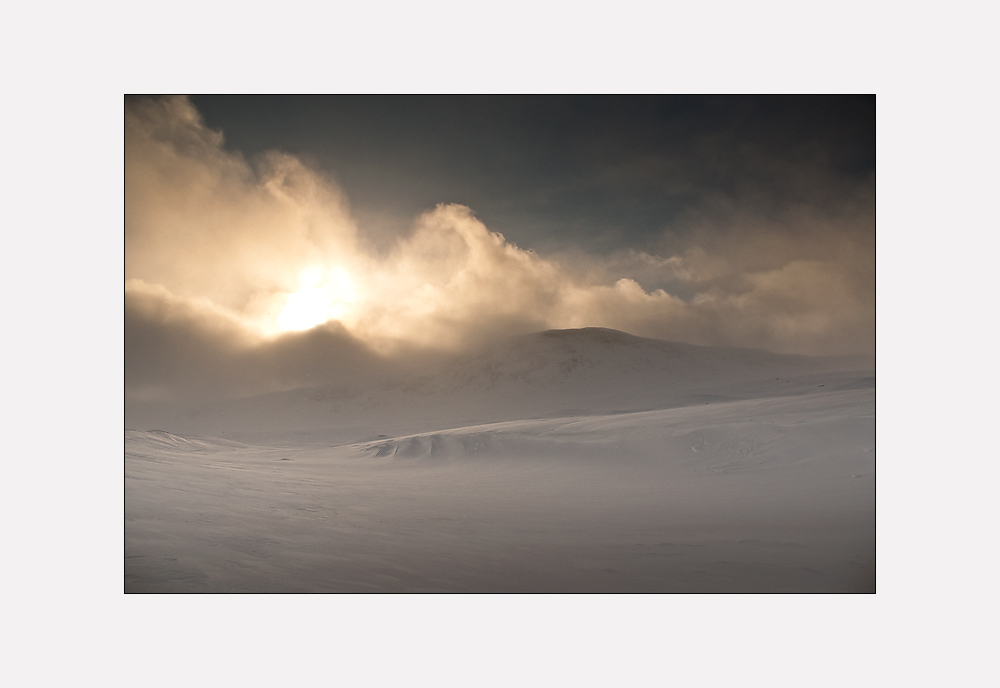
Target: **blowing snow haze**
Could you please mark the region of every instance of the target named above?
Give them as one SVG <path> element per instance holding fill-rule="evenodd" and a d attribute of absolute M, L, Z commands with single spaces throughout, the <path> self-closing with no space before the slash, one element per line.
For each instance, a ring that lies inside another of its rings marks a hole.
<path fill-rule="evenodd" d="M 874 99 L 868 98 L 625 98 L 335 97 L 331 98 L 131 97 L 125 99 L 125 453 L 124 584 L 126 592 L 632 592 L 875 592 L 876 528 Z"/>
<path fill-rule="evenodd" d="M 511 336 L 554 329 L 601 327 L 653 338 L 699 345 L 758 348 L 787 355 L 873 354 L 875 345 L 875 98 L 529 97 L 126 97 L 125 102 L 125 382 L 127 403 L 190 396 L 239 396 L 318 384 L 355 383 L 376 372 L 421 369 L 448 355 Z"/>

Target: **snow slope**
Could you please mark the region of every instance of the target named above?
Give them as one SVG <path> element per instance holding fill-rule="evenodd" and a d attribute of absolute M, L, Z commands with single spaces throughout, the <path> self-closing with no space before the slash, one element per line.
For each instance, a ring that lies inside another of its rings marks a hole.
<path fill-rule="evenodd" d="M 125 430 L 125 590 L 135 592 L 842 592 L 875 591 L 875 370 L 850 370 L 859 362 L 808 359 L 743 350 L 710 349 L 646 340 L 604 329 L 542 333 L 510 341 L 422 376 L 366 390 L 299 390 L 201 410 L 200 422 L 226 433 L 227 440 L 158 431 Z"/>
<path fill-rule="evenodd" d="M 775 354 L 762 351 L 695 346 L 643 338 L 601 328 L 544 332 L 508 339 L 482 351 L 445 362 L 431 370 L 355 384 L 328 385 L 205 404 L 192 407 L 126 405 L 126 427 L 164 430 L 184 434 L 223 436 L 264 443 L 280 435 L 300 443 L 310 437 L 351 441 L 379 434 L 411 434 L 422 430 L 514 419 L 631 412 L 764 396 L 781 396 L 805 393 L 824 385 L 837 388 L 874 387 L 874 360 L 861 357 L 821 358 Z"/>

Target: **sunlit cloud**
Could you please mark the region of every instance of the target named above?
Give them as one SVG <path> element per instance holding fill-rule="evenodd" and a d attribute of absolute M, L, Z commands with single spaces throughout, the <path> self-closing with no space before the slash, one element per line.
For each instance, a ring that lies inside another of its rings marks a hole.
<path fill-rule="evenodd" d="M 389 352 L 403 345 L 451 349 L 501 336 L 551 328 L 605 326 L 641 335 L 701 344 L 750 346 L 797 353 L 854 353 L 874 350 L 874 250 L 865 233 L 848 230 L 794 236 L 782 230 L 787 224 L 867 223 L 865 214 L 841 220 L 820 218 L 800 210 L 744 237 L 739 228 L 707 224 L 684 245 L 662 254 L 632 250 L 601 256 L 567 253 L 541 256 L 494 233 L 465 206 L 443 203 L 414 219 L 413 229 L 385 250 L 375 250 L 352 215 L 346 198 L 331 178 L 290 155 L 274 152 L 252 161 L 225 149 L 222 135 L 208 130 L 185 97 L 127 102 L 125 120 L 125 292 L 181 304 L 206 321 L 224 322 L 261 346 L 284 335 L 332 323 L 376 351 Z"/>

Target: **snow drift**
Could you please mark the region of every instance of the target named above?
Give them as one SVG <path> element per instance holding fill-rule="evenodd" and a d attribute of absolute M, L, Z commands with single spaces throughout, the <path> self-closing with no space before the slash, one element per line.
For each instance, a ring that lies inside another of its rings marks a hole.
<path fill-rule="evenodd" d="M 159 430 L 125 430 L 125 586 L 127 591 L 396 592 L 837 592 L 875 591 L 875 363 L 869 359 L 824 359 L 668 343 L 601 329 L 545 332 L 501 341 L 486 349 L 418 372 L 358 385 L 329 385 L 205 404 L 197 408 L 126 407 L 126 419 L 151 417 Z"/>

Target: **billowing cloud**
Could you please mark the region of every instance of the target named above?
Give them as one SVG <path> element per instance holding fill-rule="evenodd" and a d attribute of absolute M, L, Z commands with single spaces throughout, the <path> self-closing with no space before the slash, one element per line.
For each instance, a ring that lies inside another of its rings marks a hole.
<path fill-rule="evenodd" d="M 603 257 L 568 251 L 540 256 L 489 230 L 466 206 L 441 204 L 416 219 L 412 231 L 384 249 L 368 241 L 334 180 L 290 155 L 272 152 L 250 162 L 224 148 L 222 134 L 208 130 L 187 98 L 126 101 L 125 124 L 125 198 L 126 383 L 154 394 L 158 380 L 178 380 L 183 365 L 220 384 L 234 383 L 252 361 L 255 377 L 295 384 L 313 364 L 372 367 L 381 355 L 412 347 L 451 349 L 504 335 L 554 328 L 606 326 L 641 335 L 704 344 L 759 347 L 782 352 L 826 354 L 874 352 L 874 198 L 847 203 L 839 217 L 798 206 L 781 215 L 691 219 L 684 245 L 663 243 L 664 251 L 622 251 Z M 278 350 L 301 364 L 282 365 Z M 313 339 L 293 332 L 317 328 Z M 322 350 L 340 352 L 324 359 Z"/>

